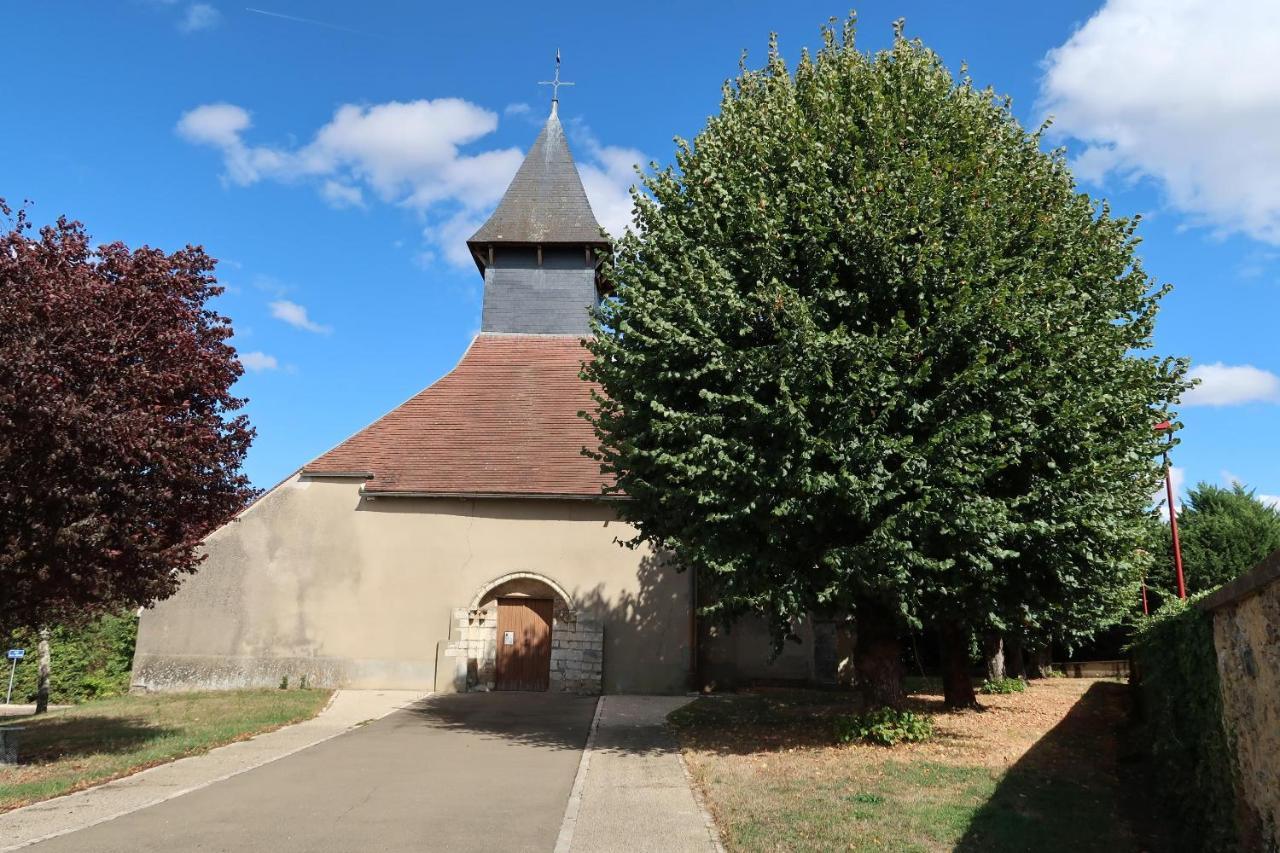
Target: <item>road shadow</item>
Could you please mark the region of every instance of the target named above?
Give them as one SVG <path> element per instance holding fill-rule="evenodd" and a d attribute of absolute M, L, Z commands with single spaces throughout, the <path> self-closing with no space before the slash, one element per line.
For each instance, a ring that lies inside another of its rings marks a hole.
<path fill-rule="evenodd" d="M 1130 688 L 1119 682 L 1096 682 L 1081 696 L 1065 717 L 1006 771 L 993 794 L 974 816 L 955 850 L 970 853 L 993 851 L 1137 851 L 1174 849 L 1158 824 L 1143 761 L 1130 720 Z"/>
<path fill-rule="evenodd" d="M 584 748 L 600 697 L 538 692 L 500 692 L 433 695 L 411 705 L 395 724 L 403 725 L 406 718 L 414 724 L 439 732 L 457 733 L 548 749 L 577 751 Z M 623 696 L 603 696 L 604 705 L 594 747 L 597 752 L 652 756 L 678 752 L 679 746 L 667 725 L 665 706 L 656 712 L 650 707 L 651 703 L 679 704 L 682 700 L 665 697 Z"/>
<path fill-rule="evenodd" d="M 580 750 L 584 747 L 596 706 L 597 697 L 568 694 L 514 691 L 510 692 L 466 693 L 429 696 L 404 710 L 413 723 L 443 732 L 456 732 L 556 750 Z M 397 715 L 402 721 L 406 715 Z"/>
<path fill-rule="evenodd" d="M 40 719 L 30 717 L 0 721 L 0 725 L 22 727 L 19 744 L 19 765 L 39 764 L 64 759 L 93 755 L 112 755 L 135 751 L 138 747 L 173 734 L 176 729 L 146 724 L 142 719 L 131 717 L 93 717 L 47 717 Z"/>

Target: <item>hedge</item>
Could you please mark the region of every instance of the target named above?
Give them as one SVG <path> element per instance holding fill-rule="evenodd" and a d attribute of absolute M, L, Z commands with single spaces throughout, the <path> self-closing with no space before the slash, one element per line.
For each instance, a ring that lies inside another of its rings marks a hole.
<path fill-rule="evenodd" d="M 138 621 L 133 613 L 116 616 L 105 616 L 78 628 L 52 628 L 50 642 L 50 703 L 67 704 L 128 692 Z M 36 631 L 24 630 L 6 636 L 6 648 L 25 648 L 27 656 L 17 664 L 13 693 L 14 703 L 35 702 L 38 664 Z M 6 660 L 0 692 L 7 689 L 9 672 Z"/>
<path fill-rule="evenodd" d="M 1228 732 L 1225 728 L 1212 627 L 1212 615 L 1194 606 L 1207 592 L 1184 601 L 1172 600 L 1139 624 L 1131 649 L 1137 667 L 1146 735 L 1164 797 L 1180 824 L 1187 850 L 1230 851 L 1239 849 L 1235 824 L 1234 759 Z"/>

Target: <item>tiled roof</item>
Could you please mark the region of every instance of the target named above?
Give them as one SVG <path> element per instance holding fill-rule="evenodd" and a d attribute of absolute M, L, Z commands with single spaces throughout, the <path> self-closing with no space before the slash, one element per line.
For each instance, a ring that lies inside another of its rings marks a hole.
<path fill-rule="evenodd" d="M 600 232 L 600 227 L 592 211 L 558 118 L 553 112 L 516 174 L 494 213 L 468 241 L 468 245 L 475 247 L 494 243 L 607 245 Z"/>
<path fill-rule="evenodd" d="M 589 385 L 578 376 L 582 362 L 590 357 L 577 336 L 481 334 L 477 337 L 454 369 L 440 380 L 305 467 L 303 474 L 371 474 L 364 487 L 367 493 L 597 497 L 610 479 L 600 472 L 599 463 L 581 454 L 582 448 L 598 446 L 593 429 L 578 413 L 593 408 Z"/>

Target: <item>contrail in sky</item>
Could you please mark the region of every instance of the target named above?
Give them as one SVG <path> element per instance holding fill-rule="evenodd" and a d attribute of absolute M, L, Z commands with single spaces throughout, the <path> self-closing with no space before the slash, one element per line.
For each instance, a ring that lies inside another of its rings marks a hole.
<path fill-rule="evenodd" d="M 372 34 L 330 23 L 251 7 L 245 7 L 248 12 L 295 22 L 314 25 L 335 30 L 366 36 L 371 36 Z"/>

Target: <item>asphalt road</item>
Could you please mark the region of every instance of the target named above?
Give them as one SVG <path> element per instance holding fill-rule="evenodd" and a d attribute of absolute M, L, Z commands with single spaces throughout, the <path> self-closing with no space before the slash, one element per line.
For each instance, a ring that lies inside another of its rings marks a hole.
<path fill-rule="evenodd" d="M 287 757 L 178 798 L 25 849 L 41 853 L 70 852 L 262 851 L 269 853 L 328 851 L 551 850 L 554 846 L 595 707 L 595 698 L 552 694 L 500 693 L 431 697 L 419 705 Z"/>

